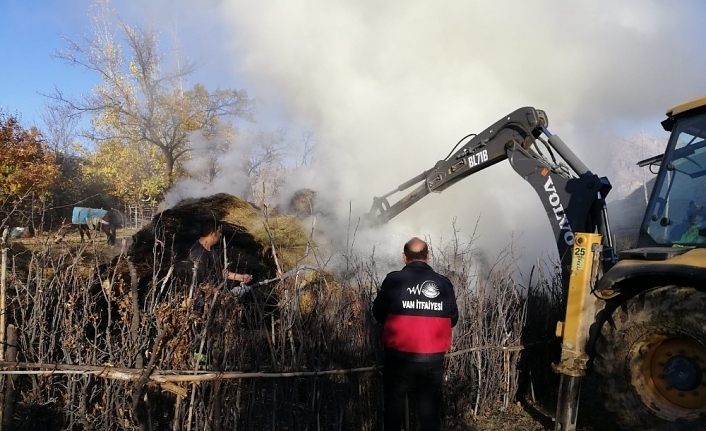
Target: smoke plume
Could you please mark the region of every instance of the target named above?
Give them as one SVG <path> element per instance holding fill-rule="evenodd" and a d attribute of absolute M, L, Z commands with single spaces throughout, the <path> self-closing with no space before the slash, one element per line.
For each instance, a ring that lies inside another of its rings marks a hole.
<path fill-rule="evenodd" d="M 703 76 L 706 69 L 706 45 L 699 43 L 706 34 L 699 21 L 706 11 L 699 1 L 686 1 L 675 5 L 657 1 L 571 1 L 497 2 L 359 1 L 355 2 L 310 0 L 296 2 L 225 0 L 221 3 L 208 3 L 207 10 L 217 10 L 216 23 L 188 24 L 190 14 L 182 14 L 182 28 L 217 28 L 222 40 L 213 41 L 219 54 L 226 53 L 224 70 L 258 98 L 261 110 L 315 131 L 317 144 L 314 164 L 290 177 L 290 187 L 310 187 L 324 196 L 342 220 L 366 212 L 374 195 L 380 195 L 430 167 L 447 154 L 459 138 L 471 132 L 479 132 L 505 114 L 521 106 L 534 106 L 548 112 L 550 131 L 560 135 L 596 173 L 608 175 L 615 143 L 644 129 L 664 139 L 657 126 L 667 107 L 704 93 Z M 518 252 L 534 257 L 552 248 L 551 232 L 541 205 L 531 188 L 504 163 L 467 179 L 440 195 L 429 196 L 389 223 L 395 238 L 378 237 L 380 243 L 397 245 L 399 237 L 450 234 L 453 219 L 468 235 L 479 216 L 479 242 L 490 250 L 504 247 L 513 239 L 522 245 Z M 191 2 L 177 2 L 181 8 L 194 8 Z M 192 19 L 205 19 L 196 10 Z"/>

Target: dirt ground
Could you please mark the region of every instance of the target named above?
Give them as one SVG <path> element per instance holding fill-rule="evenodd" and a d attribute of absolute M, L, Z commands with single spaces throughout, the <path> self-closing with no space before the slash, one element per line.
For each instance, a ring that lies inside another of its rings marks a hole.
<path fill-rule="evenodd" d="M 510 405 L 506 410 L 496 410 L 474 418 L 470 416 L 464 419 L 464 423 L 446 428 L 449 431 L 541 431 L 554 429 L 554 423 L 545 409 L 542 414 L 531 405 L 521 405 L 518 403 Z M 580 411 L 577 431 L 617 431 L 616 426 L 596 417 L 592 411 Z"/>
<path fill-rule="evenodd" d="M 60 245 L 73 248 L 84 247 L 84 251 L 92 256 L 96 255 L 106 259 L 102 262 L 108 262 L 113 257 L 118 255 L 123 248 L 123 242 L 126 251 L 132 240 L 132 235 L 138 230 L 133 228 L 121 228 L 116 230 L 116 244 L 113 246 L 108 246 L 106 236 L 102 233 L 96 234 L 92 232 L 92 239 L 85 238 L 82 244 L 79 232 L 75 231 L 67 233 L 61 241 L 54 246 L 55 236 L 55 232 L 44 232 L 30 238 L 13 239 L 12 243 L 21 244 L 31 249 L 35 249 L 42 244 L 52 244 L 52 249 L 61 250 Z"/>
<path fill-rule="evenodd" d="M 450 428 L 450 430 L 459 431 L 463 430 L 474 431 L 542 431 L 546 429 L 545 425 L 551 427 L 553 424 L 543 424 L 539 421 L 531 416 L 522 406 L 515 404 L 511 404 L 507 410 L 503 411 L 498 410 L 475 418 L 466 418 L 466 424 L 455 428 Z"/>

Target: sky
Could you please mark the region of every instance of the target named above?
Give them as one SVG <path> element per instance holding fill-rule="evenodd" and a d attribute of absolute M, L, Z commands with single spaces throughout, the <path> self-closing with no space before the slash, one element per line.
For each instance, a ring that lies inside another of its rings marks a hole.
<path fill-rule="evenodd" d="M 291 177 L 288 188 L 312 187 L 345 219 L 347 211 L 365 212 L 373 199 L 434 165 L 464 134 L 478 132 L 520 106 L 534 106 L 547 112 L 551 132 L 559 134 L 596 173 L 609 175 L 632 154 L 624 145 L 640 133 L 667 140 L 659 124 L 669 106 L 706 94 L 706 28 L 700 23 L 706 15 L 706 4 L 700 1 L 610 0 L 458 1 L 435 2 L 416 0 L 371 1 L 299 0 L 242 1 L 238 0 L 113 1 L 120 16 L 130 23 L 156 27 L 171 56 L 191 60 L 199 66 L 192 79 L 210 88 L 241 88 L 257 100 L 257 123 L 247 126 L 271 130 L 281 127 L 314 131 L 317 142 L 315 164 Z M 51 57 L 56 50 L 66 46 L 61 35 L 77 40 L 90 35 L 90 0 L 45 1 L 0 0 L 0 33 L 4 64 L 0 69 L 0 107 L 20 114 L 26 124 L 40 121 L 44 98 L 56 86 L 69 95 L 87 93 L 96 82 L 96 77 Z M 477 174 L 439 195 L 429 196 L 391 222 L 385 245 L 413 235 L 452 235 L 454 222 L 469 236 L 478 220 L 481 246 L 500 248 L 514 240 L 522 244 L 519 252 L 533 256 L 551 244 L 549 225 L 535 194 L 506 164 Z M 375 243 L 375 234 L 361 242 Z"/>
<path fill-rule="evenodd" d="M 25 124 L 34 125 L 40 123 L 45 101 L 41 93 L 49 93 L 56 86 L 78 92 L 87 91 L 96 80 L 87 73 L 72 69 L 52 58 L 53 53 L 64 46 L 61 34 L 70 34 L 77 29 L 86 28 L 86 18 L 85 11 L 78 7 L 78 2 L 68 2 L 70 6 L 62 10 L 51 2 L 39 2 L 41 3 L 10 0 L 1 0 L 0 5 L 0 46 L 5 54 L 0 69 L 0 106 L 5 110 L 19 115 Z"/>

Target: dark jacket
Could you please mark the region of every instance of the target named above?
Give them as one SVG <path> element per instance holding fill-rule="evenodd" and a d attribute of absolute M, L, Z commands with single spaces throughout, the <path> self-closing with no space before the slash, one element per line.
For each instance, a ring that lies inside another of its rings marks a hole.
<path fill-rule="evenodd" d="M 383 282 L 373 305 L 373 314 L 376 320 L 383 325 L 382 341 L 386 349 L 410 358 L 431 356 L 438 357 L 448 351 L 451 344 L 452 328 L 457 322 L 458 314 L 455 296 L 452 284 L 446 277 L 437 273 L 427 264 L 421 261 L 411 261 L 402 270 L 389 273 Z"/>
<path fill-rule="evenodd" d="M 222 273 L 223 267 L 222 258 L 220 252 L 214 248 L 207 250 L 203 247 L 199 241 L 196 241 L 191 248 L 189 254 L 189 259 L 195 272 L 197 283 L 217 283 L 223 280 Z"/>
<path fill-rule="evenodd" d="M 221 283 L 227 282 L 226 278 L 223 273 L 223 257 L 219 250 L 214 248 L 206 250 L 198 240 L 191 248 L 189 254 L 190 269 L 192 277 L 194 277 L 197 284 L 205 283 L 217 286 Z M 244 295 L 252 290 L 252 286 L 248 286 L 241 284 L 229 288 L 229 291 L 236 296 Z"/>

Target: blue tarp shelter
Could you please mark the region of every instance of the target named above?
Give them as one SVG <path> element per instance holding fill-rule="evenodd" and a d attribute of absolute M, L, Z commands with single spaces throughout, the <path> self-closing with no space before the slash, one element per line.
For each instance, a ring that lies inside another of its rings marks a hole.
<path fill-rule="evenodd" d="M 97 209 L 81 207 L 74 207 L 72 214 L 72 220 L 71 220 L 73 224 L 81 224 L 85 225 L 88 224 L 90 219 L 102 219 L 106 215 L 108 211 L 103 209 Z"/>

